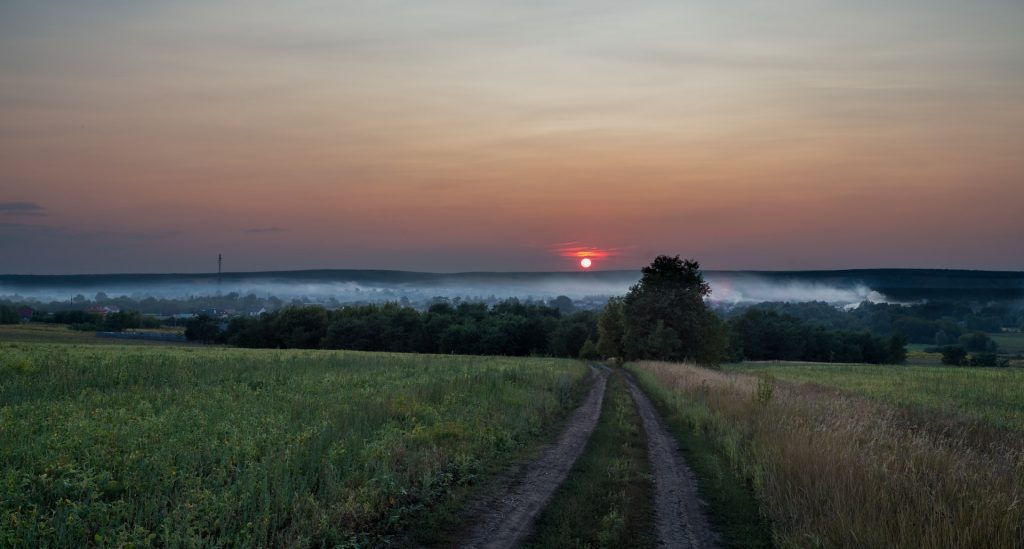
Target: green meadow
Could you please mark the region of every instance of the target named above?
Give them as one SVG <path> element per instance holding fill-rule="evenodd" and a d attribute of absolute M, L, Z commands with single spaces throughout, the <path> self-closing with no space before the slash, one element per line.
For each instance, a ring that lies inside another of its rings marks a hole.
<path fill-rule="evenodd" d="M 988 335 L 997 343 L 1000 353 L 1011 355 L 1024 354 L 1024 332 L 1008 332 Z"/>
<path fill-rule="evenodd" d="M 572 360 L 313 351 L 288 351 L 148 346 L 0 343 L 0 447 L 3 453 L 0 477 L 0 546 L 179 545 L 293 546 L 298 545 L 384 545 L 444 528 L 444 516 L 466 502 L 479 482 L 530 452 L 575 404 L 588 368 Z"/>
<path fill-rule="evenodd" d="M 815 383 L 900 405 L 940 411 L 985 421 L 1000 427 L 1024 428 L 1024 370 L 1017 368 L 975 368 L 944 366 L 892 366 L 857 364 L 761 363 L 742 363 L 725 366 L 726 371 L 754 374 L 768 374 L 786 381 Z"/>
<path fill-rule="evenodd" d="M 7 342 L 36 343 L 56 343 L 103 344 L 108 341 L 112 342 L 116 340 L 106 340 L 99 338 L 91 331 L 75 331 L 64 325 L 52 325 L 36 323 L 29 324 L 12 324 L 0 325 L 0 341 Z M 136 343 L 129 340 L 130 344 Z"/>
<path fill-rule="evenodd" d="M 173 343 L 162 341 L 117 339 L 98 337 L 95 331 L 87 331 L 73 330 L 68 325 L 58 324 L 28 323 L 30 324 L 0 324 L 0 342 L 37 343 L 69 343 L 126 346 L 136 346 L 140 345 L 157 346 L 180 345 L 178 346 L 195 345 L 187 342 Z M 139 330 L 147 332 L 168 333 L 180 333 L 182 329 L 165 328 L 157 329 Z"/>

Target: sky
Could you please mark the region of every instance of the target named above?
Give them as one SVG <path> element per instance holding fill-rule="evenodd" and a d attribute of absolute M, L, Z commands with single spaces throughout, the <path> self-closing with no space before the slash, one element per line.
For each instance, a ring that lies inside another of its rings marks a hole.
<path fill-rule="evenodd" d="M 278 1 L 0 0 L 0 273 L 214 272 L 219 252 L 228 271 L 371 267 L 435 272 L 576 270 L 579 258 L 566 250 L 594 250 L 596 269 L 635 269 L 662 253 L 692 257 L 713 269 L 809 269 L 907 267 L 1024 270 L 1024 4 L 1020 0 L 566 1 Z"/>

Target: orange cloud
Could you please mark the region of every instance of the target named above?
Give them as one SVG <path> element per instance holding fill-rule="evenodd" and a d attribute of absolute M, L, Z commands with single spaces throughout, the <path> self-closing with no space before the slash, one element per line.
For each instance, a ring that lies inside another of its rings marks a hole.
<path fill-rule="evenodd" d="M 593 259 L 602 259 L 619 255 L 618 249 L 614 248 L 610 248 L 604 249 L 591 246 L 585 246 L 578 242 L 573 241 L 553 245 L 550 251 L 562 257 L 573 258 L 582 258 L 587 257 Z"/>

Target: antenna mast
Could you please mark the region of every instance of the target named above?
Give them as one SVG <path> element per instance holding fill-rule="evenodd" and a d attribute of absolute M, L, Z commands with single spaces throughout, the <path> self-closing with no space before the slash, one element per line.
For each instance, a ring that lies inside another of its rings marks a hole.
<path fill-rule="evenodd" d="M 218 254 L 217 290 L 217 295 L 220 296 L 221 294 L 221 285 L 222 263 L 222 254 Z"/>

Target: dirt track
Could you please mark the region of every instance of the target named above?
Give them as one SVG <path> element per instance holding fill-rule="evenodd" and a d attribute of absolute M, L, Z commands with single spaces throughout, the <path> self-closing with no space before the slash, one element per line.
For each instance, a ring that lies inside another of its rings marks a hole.
<path fill-rule="evenodd" d="M 459 546 L 467 548 L 507 548 L 520 546 L 532 531 L 535 520 L 581 454 L 599 419 L 608 375 L 607 369 L 594 369 L 592 387 L 582 405 L 574 411 L 563 431 L 555 442 L 543 451 L 541 457 L 526 467 L 513 485 L 494 499 L 490 506 Z"/>
<path fill-rule="evenodd" d="M 697 493 L 695 477 L 679 453 L 675 439 L 667 430 L 646 395 L 639 389 L 631 375 L 627 374 L 626 380 L 641 417 L 648 443 L 648 454 L 655 485 L 656 531 L 659 547 L 700 548 L 717 547 L 717 538 L 710 526 Z"/>

